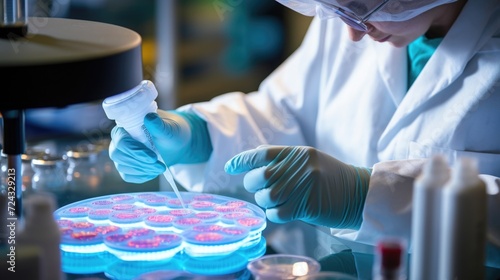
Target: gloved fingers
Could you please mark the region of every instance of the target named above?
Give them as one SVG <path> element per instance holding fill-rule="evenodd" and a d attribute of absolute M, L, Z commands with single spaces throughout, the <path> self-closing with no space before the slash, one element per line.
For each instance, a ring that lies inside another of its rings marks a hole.
<path fill-rule="evenodd" d="M 146 128 L 154 138 L 171 139 L 177 141 L 188 141 L 191 137 L 191 133 L 189 125 L 186 121 L 181 115 L 167 111 L 158 110 L 158 113 L 149 113 L 145 116 L 144 120 L 144 124 Z M 175 144 L 181 144 L 180 142 Z"/>
<path fill-rule="evenodd" d="M 123 180 L 129 183 L 134 183 L 138 184 L 146 182 L 155 178 L 156 178 L 157 175 L 147 174 L 137 175 L 133 175 L 122 172 L 119 172 L 119 173 Z"/>
<path fill-rule="evenodd" d="M 116 162 L 126 165 L 144 165 L 153 164 L 158 161 L 156 154 L 143 144 L 135 140 L 131 138 L 124 138 L 119 142 L 117 147 L 112 141 L 109 146 L 109 155 L 110 159 Z"/>
<path fill-rule="evenodd" d="M 151 150 L 143 144 L 136 140 L 131 137 L 123 128 L 119 127 L 114 127 L 111 133 L 112 139 L 109 148 L 109 156 L 113 161 L 128 165 L 147 164 L 152 164 L 157 162 L 157 157 L 156 153 Z"/>
<path fill-rule="evenodd" d="M 126 139 L 131 138 L 134 140 L 131 136 L 124 128 L 116 126 L 114 126 L 110 133 L 111 137 L 110 145 L 109 150 L 111 155 L 111 151 L 117 149 L 122 146 L 119 143 L 123 140 L 121 139 L 125 139 L 126 143 L 128 140 Z M 126 147 L 126 144 L 124 144 L 123 147 Z"/>
<path fill-rule="evenodd" d="M 311 188 L 303 186 L 302 188 L 292 190 L 295 193 L 286 200 L 274 207 L 270 207 L 266 209 L 266 215 L 270 221 L 278 223 L 284 223 L 300 219 L 307 222 L 311 219 L 317 218 L 311 212 L 310 207 L 319 205 L 310 205 L 312 204 L 310 200 L 311 192 Z M 266 202 L 260 201 L 262 203 Z"/>
<path fill-rule="evenodd" d="M 267 159 L 271 160 L 286 157 L 289 153 L 297 148 L 296 146 L 288 146 L 268 145 L 261 145 L 257 148 L 260 149 L 267 149 Z"/>
<path fill-rule="evenodd" d="M 131 137 L 129 133 L 123 128 L 122 127 L 114 126 L 110 134 L 111 134 L 111 143 L 118 143 L 122 137 Z"/>
<path fill-rule="evenodd" d="M 280 202 L 281 195 L 279 192 L 277 195 L 273 195 L 273 191 L 275 194 L 275 190 L 271 187 L 270 187 L 259 190 L 255 193 L 254 197 L 257 204 L 261 207 L 265 209 L 268 209 L 279 206 L 283 202 Z"/>
<path fill-rule="evenodd" d="M 132 183 L 142 183 L 150 180 L 155 178 L 159 174 L 163 173 L 166 170 L 164 164 L 158 161 L 152 164 L 140 164 L 137 162 L 129 161 L 124 163 L 123 161 L 115 161 L 114 164 L 120 175 L 124 181 Z"/>
<path fill-rule="evenodd" d="M 295 210 L 293 205 L 290 205 L 290 203 L 286 203 L 288 204 L 284 204 L 277 207 L 271 208 L 266 209 L 266 215 L 268 219 L 272 222 L 277 223 L 285 223 L 296 220 L 297 218 L 293 215 Z"/>
<path fill-rule="evenodd" d="M 190 146 L 192 139 L 192 132 L 190 126 L 185 118 L 179 114 L 168 111 L 164 111 L 158 110 L 158 113 L 150 113 L 145 116 L 144 120 L 144 124 L 151 136 L 153 142 L 157 150 L 161 155 L 163 159 L 168 166 L 180 163 L 188 163 L 197 162 L 197 159 L 193 160 L 193 154 L 197 156 L 200 154 L 204 159 L 208 157 L 203 149 L 195 146 Z"/>
<path fill-rule="evenodd" d="M 135 166 L 153 165 L 158 162 L 157 155 L 153 152 L 144 146 L 145 147 L 132 147 L 139 142 L 132 142 L 127 149 L 118 149 L 114 148 L 110 144 L 109 155 L 110 159 L 117 163 L 122 165 Z"/>
<path fill-rule="evenodd" d="M 275 158 L 276 164 L 272 166 L 268 166 L 267 171 L 270 176 L 268 182 L 275 181 L 267 187 L 256 192 L 255 197 L 256 204 L 268 210 L 266 212 L 270 220 L 275 222 L 282 223 L 302 218 L 308 215 L 308 211 L 310 198 L 315 177 L 311 173 L 309 166 L 306 161 L 301 161 L 300 153 L 293 149 L 286 156 L 282 153 Z M 285 158 L 280 159 L 283 155 Z"/>
<path fill-rule="evenodd" d="M 298 172 L 294 172 L 290 174 L 287 174 L 283 172 L 279 172 L 284 176 L 274 176 L 275 174 L 272 176 L 274 181 L 271 184 L 271 180 L 266 181 L 266 185 L 255 191 L 255 200 L 259 206 L 267 209 L 275 207 L 288 203 L 289 200 L 295 197 L 299 199 L 306 199 L 300 194 L 304 186 L 302 186 L 304 180 L 302 180 L 304 176 Z M 256 170 L 252 170 L 247 175 L 252 172 Z"/>
<path fill-rule="evenodd" d="M 273 148 L 271 153 L 274 158 L 272 162 L 268 164 L 265 174 L 266 182 L 266 189 L 261 189 L 260 194 L 256 194 L 256 200 L 260 201 L 261 205 L 265 205 L 266 208 L 272 208 L 287 203 L 288 200 L 296 198 L 300 200 L 308 198 L 302 193 L 311 185 L 310 183 L 314 176 L 311 176 L 311 169 L 306 157 L 304 159 L 302 150 L 295 147 L 287 147 L 280 149 Z"/>
<path fill-rule="evenodd" d="M 171 137 L 170 127 L 166 125 L 165 124 L 164 120 L 156 113 L 149 113 L 145 116 L 144 121 L 144 125 L 149 132 L 154 138 L 154 136 L 161 137 L 167 137 L 165 136 Z"/>
<path fill-rule="evenodd" d="M 152 164 L 143 165 L 133 164 L 132 165 L 115 162 L 116 169 L 120 172 L 132 176 L 142 176 L 146 177 L 151 175 L 155 177 L 159 174 L 163 173 L 164 172 L 166 168 L 164 164 L 158 161 L 156 163 Z"/>
<path fill-rule="evenodd" d="M 245 151 L 238 154 L 229 160 L 225 165 L 225 171 L 229 174 L 237 174 L 246 172 L 256 168 L 268 165 L 285 147 L 279 146 L 270 146 L 264 145 L 257 148 Z"/>
<path fill-rule="evenodd" d="M 266 171 L 267 167 L 263 165 L 263 167 L 256 168 L 248 172 L 244 177 L 244 186 L 247 191 L 251 193 L 255 193 L 261 189 L 266 187 L 267 182 L 266 175 Z"/>

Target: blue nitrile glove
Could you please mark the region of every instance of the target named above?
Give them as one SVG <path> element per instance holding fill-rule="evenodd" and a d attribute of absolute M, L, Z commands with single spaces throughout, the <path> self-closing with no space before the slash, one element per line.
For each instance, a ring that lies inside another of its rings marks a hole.
<path fill-rule="evenodd" d="M 244 177 L 244 187 L 250 192 L 255 194 L 256 203 L 266 209 L 266 215 L 271 222 L 282 223 L 295 220 L 300 220 L 313 224 L 336 228 L 345 228 L 358 229 L 362 220 L 362 213 L 370 179 L 371 170 L 366 168 L 360 168 L 348 165 L 312 147 L 294 146 L 290 147 L 276 146 L 262 146 L 255 149 L 240 153 L 227 162 L 225 167 L 226 173 L 233 174 L 248 172 Z"/>
<path fill-rule="evenodd" d="M 206 122 L 195 114 L 191 113 L 175 111 L 166 111 L 158 110 L 158 113 L 150 113 L 145 116 L 144 124 L 151 136 L 156 148 L 164 160 L 166 165 L 169 166 L 180 163 L 186 164 L 195 163 L 199 163 L 207 161 L 212 151 L 212 146 Z M 134 139 L 121 127 L 114 127 L 111 132 L 111 142 L 109 150 L 109 154 L 121 176 L 125 181 L 133 183 L 141 183 L 153 179 L 157 176 L 165 171 L 165 165 L 159 161 L 155 152 L 150 149 L 145 145 Z"/>

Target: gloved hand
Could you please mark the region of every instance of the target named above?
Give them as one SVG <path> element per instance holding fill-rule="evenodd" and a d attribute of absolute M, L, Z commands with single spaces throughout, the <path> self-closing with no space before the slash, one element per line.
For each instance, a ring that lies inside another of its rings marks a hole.
<path fill-rule="evenodd" d="M 345 228 L 358 229 L 362 220 L 362 212 L 368 188 L 371 170 L 366 168 L 360 168 L 348 165 L 312 147 L 295 146 L 291 147 L 275 146 L 262 146 L 255 149 L 246 151 L 237 155 L 225 164 L 226 173 L 233 174 L 248 172 L 244 177 L 244 186 L 246 190 L 255 194 L 256 203 L 266 209 L 266 215 L 271 222 L 282 223 L 295 220 L 301 220 L 312 224 L 325 226 L 333 228 Z"/>
<path fill-rule="evenodd" d="M 158 110 L 158 113 L 150 113 L 145 116 L 144 123 L 152 138 L 154 144 L 167 166 L 182 163 L 187 164 L 204 162 L 208 160 L 212 151 L 212 147 L 206 122 L 195 114 L 191 113 L 176 111 L 166 111 Z M 164 164 L 159 161 L 155 152 L 150 149 L 145 145 L 134 139 L 121 127 L 114 127 L 111 132 L 111 141 L 109 149 L 109 154 L 121 176 L 125 181 L 133 183 L 141 183 L 150 180 L 163 173 L 166 168 Z"/>

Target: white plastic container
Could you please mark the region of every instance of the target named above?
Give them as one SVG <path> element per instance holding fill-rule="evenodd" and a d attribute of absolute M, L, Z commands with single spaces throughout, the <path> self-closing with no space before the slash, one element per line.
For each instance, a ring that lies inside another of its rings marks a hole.
<path fill-rule="evenodd" d="M 436 155 L 429 160 L 424 166 L 421 175 L 414 181 L 413 198 L 412 221 L 412 247 L 410 271 L 410 279 L 415 280 L 419 280 L 438 279 L 439 271 L 439 252 L 440 246 L 439 242 L 441 226 L 441 195 L 444 187 L 450 176 L 450 172 L 447 163 L 443 157 Z"/>
<path fill-rule="evenodd" d="M 439 279 L 484 279 L 485 267 L 484 268 L 486 239 L 487 201 L 487 195 L 485 183 L 478 177 L 477 162 L 472 159 L 466 158 L 458 160 L 453 169 L 451 179 L 445 187 L 443 194 L 443 210 L 442 214 L 443 228 L 441 238 L 440 272 Z"/>
<path fill-rule="evenodd" d="M 24 225 L 18 229 L 16 241 L 20 249 L 25 248 L 38 248 L 40 255 L 38 267 L 31 267 L 34 271 L 38 270 L 40 274 L 37 279 L 44 280 L 55 280 L 64 279 L 61 269 L 60 238 L 60 233 L 59 228 L 53 216 L 53 212 L 55 209 L 55 199 L 49 194 L 33 194 L 26 199 L 25 203 L 26 217 Z"/>
<path fill-rule="evenodd" d="M 148 131 L 144 125 L 144 118 L 148 113 L 157 112 L 158 107 L 156 101 L 158 93 L 152 81 L 144 80 L 137 86 L 130 90 L 120 94 L 106 98 L 103 102 L 102 105 L 107 117 L 116 122 L 117 126 L 122 127 L 135 139 L 141 142 L 157 154 L 159 160 L 164 162 L 161 156 L 158 152 L 154 144 Z M 184 209 L 184 204 L 172 174 L 167 166 L 163 175 L 174 191 Z"/>
<path fill-rule="evenodd" d="M 154 144 L 151 140 L 143 122 L 146 115 L 151 112 L 156 112 L 158 108 L 155 100 L 158 95 L 158 93 L 153 83 L 147 80 L 141 82 L 139 85 L 132 89 L 123 93 L 109 97 L 104 100 L 102 105 L 107 117 L 111 120 L 114 120 L 119 127 L 123 127 L 133 138 L 147 145 L 150 149 L 155 150 Z"/>

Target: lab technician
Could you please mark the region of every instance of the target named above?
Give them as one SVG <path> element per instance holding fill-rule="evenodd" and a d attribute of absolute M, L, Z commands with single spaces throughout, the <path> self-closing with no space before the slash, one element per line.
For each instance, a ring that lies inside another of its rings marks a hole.
<path fill-rule="evenodd" d="M 385 1 L 277 0 L 283 4 L 305 15 L 315 16 L 301 46 L 252 93 L 233 92 L 221 95 L 210 101 L 184 106 L 175 111 L 160 111 L 146 116 L 145 124 L 161 154 L 181 184 L 194 192 L 254 193 L 255 202 L 266 210 L 270 222 L 284 223 L 296 220 L 330 228 L 333 234 L 353 244 L 374 244 L 381 235 L 400 236 L 410 240 L 411 224 L 412 185 L 425 159 L 437 153 L 444 155 L 451 165 L 458 157 L 471 157 L 478 160 L 481 176 L 488 186 L 489 227 L 488 232 L 489 243 L 500 245 L 500 201 L 500 0 L 391 0 Z M 125 181 L 140 183 L 152 179 L 166 169 L 145 146 L 135 141 L 122 128 L 113 128 L 110 155 Z M 489 263 L 494 258 L 490 250 Z"/>

